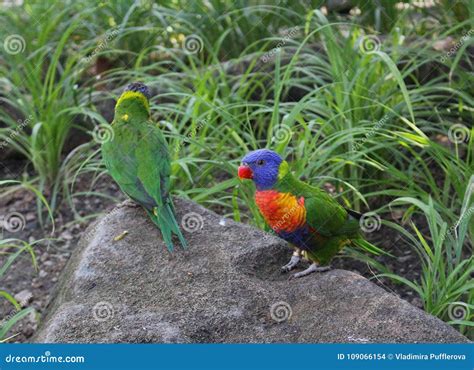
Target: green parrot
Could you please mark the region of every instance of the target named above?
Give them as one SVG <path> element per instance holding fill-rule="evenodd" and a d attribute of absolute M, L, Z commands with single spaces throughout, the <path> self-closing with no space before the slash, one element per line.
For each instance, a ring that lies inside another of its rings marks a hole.
<path fill-rule="evenodd" d="M 269 226 L 283 239 L 290 243 L 294 247 L 295 251 L 289 263 L 281 268 L 285 273 L 294 269 L 303 257 L 313 262 L 309 268 L 292 276 L 298 278 L 317 271 L 321 272 L 329 269 L 329 263 L 338 252 L 347 245 L 355 246 L 375 254 L 386 253 L 365 240 L 361 234 L 359 218 L 363 216 L 354 211 L 345 209 L 327 193 L 320 189 L 309 185 L 295 178 L 290 172 L 288 163 L 276 153 L 265 148 L 248 153 L 243 159 L 238 171 L 239 178 L 252 180 L 256 186 L 255 200 L 260 212 Z"/>
<path fill-rule="evenodd" d="M 102 155 L 109 173 L 123 192 L 129 196 L 135 202 L 143 207 L 152 221 L 160 230 L 164 241 L 169 251 L 173 252 L 172 234 L 177 235 L 183 248 L 186 248 L 187 244 L 176 219 L 174 207 L 169 193 L 170 189 L 170 175 L 171 171 L 170 160 L 167 144 L 158 126 L 150 120 L 149 91 L 147 86 L 141 83 L 132 83 L 124 91 L 117 102 L 115 108 L 115 115 L 112 124 L 113 135 L 111 139 L 102 143 Z"/>

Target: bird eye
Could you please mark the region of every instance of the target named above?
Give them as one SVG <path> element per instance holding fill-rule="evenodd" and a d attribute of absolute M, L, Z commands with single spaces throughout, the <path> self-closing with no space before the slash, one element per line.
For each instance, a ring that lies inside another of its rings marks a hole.
<path fill-rule="evenodd" d="M 255 163 L 259 166 L 263 166 L 265 163 L 265 161 L 261 159 L 262 160 L 259 160 Z"/>

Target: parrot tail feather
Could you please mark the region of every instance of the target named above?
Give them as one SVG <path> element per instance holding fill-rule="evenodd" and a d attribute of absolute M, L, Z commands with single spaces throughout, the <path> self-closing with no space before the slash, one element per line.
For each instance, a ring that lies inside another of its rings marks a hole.
<path fill-rule="evenodd" d="M 161 232 L 163 239 L 164 242 L 169 252 L 173 252 L 174 248 L 174 246 L 172 242 L 172 234 L 169 226 L 167 222 L 161 217 L 158 215 L 162 213 L 156 209 L 158 208 L 154 208 L 154 210 L 152 211 L 147 210 L 148 216 Z"/>
<path fill-rule="evenodd" d="M 154 208 L 153 211 L 147 210 L 148 215 L 153 222 L 160 230 L 165 244 L 169 252 L 173 252 L 174 248 L 172 241 L 172 236 L 173 234 L 177 235 L 183 248 L 186 249 L 187 247 L 187 243 L 181 231 L 177 222 L 174 210 L 170 204 L 167 201 L 164 205 Z"/>
<path fill-rule="evenodd" d="M 171 215 L 169 218 L 172 222 L 172 229 L 173 233 L 177 236 L 183 249 L 187 249 L 187 242 L 180 228 L 179 224 L 176 219 L 176 215 L 174 207 L 172 202 L 170 198 L 169 202 L 167 202 L 165 206 L 167 209 L 168 214 Z"/>

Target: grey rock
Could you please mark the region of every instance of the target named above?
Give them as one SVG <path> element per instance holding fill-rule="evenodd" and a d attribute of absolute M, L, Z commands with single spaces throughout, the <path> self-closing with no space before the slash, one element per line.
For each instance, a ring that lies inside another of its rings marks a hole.
<path fill-rule="evenodd" d="M 171 255 L 167 252 L 159 233 L 140 208 L 120 206 L 87 229 L 64 271 L 56 294 L 48 308 L 49 312 L 35 338 L 36 342 L 152 342 L 176 343 L 203 342 L 243 342 L 248 343 L 271 342 L 467 342 L 466 338 L 445 323 L 389 293 L 357 274 L 342 270 L 335 270 L 292 281 L 280 273 L 280 266 L 286 263 L 292 252 L 283 240 L 249 226 L 226 220 L 214 213 L 189 201 L 175 199 L 178 217 L 185 225 L 189 248 L 185 251 L 178 249 Z M 120 241 L 114 241 L 114 237 L 129 231 Z"/>

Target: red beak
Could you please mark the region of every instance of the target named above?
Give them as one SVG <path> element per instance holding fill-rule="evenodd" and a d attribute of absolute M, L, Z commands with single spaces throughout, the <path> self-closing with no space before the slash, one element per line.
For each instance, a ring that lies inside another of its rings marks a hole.
<path fill-rule="evenodd" d="M 249 166 L 244 165 L 240 165 L 238 169 L 238 175 L 240 179 L 252 179 L 253 177 L 253 173 Z"/>

